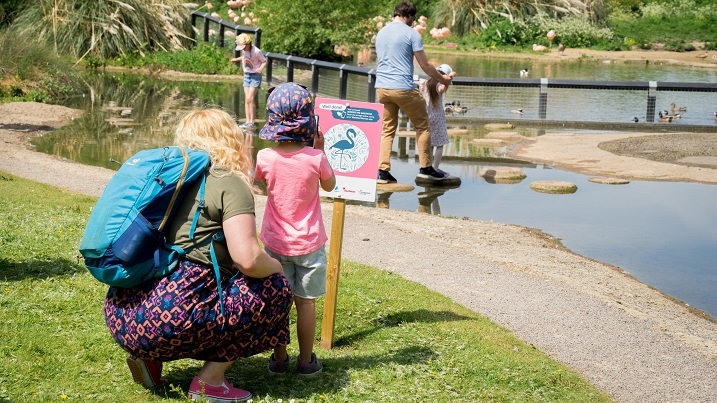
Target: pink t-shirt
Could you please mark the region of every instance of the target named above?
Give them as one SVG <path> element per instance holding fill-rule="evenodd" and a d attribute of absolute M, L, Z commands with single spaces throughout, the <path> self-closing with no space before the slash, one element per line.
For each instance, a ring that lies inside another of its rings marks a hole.
<path fill-rule="evenodd" d="M 305 147 L 300 150 L 292 152 L 280 152 L 273 148 L 262 149 L 258 152 L 255 174 L 255 179 L 266 183 L 268 198 L 261 230 L 259 237 L 266 247 L 276 253 L 287 256 L 295 256 L 307 254 L 315 251 L 325 244 L 328 239 L 324 228 L 319 195 L 319 179 L 329 179 L 333 171 L 325 154 L 321 150 Z"/>
<path fill-rule="evenodd" d="M 257 73 L 257 69 L 265 62 L 267 61 L 266 57 L 260 49 L 252 45 L 250 51 L 244 51 L 243 54 L 244 59 L 243 64 L 243 69 L 244 73 Z"/>

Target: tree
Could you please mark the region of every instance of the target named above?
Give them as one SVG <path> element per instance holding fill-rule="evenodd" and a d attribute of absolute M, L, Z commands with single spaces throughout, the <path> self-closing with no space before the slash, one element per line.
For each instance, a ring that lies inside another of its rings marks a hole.
<path fill-rule="evenodd" d="M 351 46 L 359 46 L 365 42 L 365 30 L 361 29 L 361 22 L 377 15 L 386 8 L 375 1 L 367 0 L 355 0 L 343 2 L 332 2 L 329 7 L 326 2 L 312 1 L 305 2 L 290 0 L 263 1 L 257 6 L 260 17 L 259 25 L 264 33 L 262 46 L 264 50 L 280 53 L 324 60 L 330 60 L 335 57 L 334 46 L 340 45 Z"/>

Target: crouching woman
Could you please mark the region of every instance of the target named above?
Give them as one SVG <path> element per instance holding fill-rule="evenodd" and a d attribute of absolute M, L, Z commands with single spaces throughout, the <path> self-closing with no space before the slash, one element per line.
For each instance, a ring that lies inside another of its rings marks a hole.
<path fill-rule="evenodd" d="M 203 109 L 188 113 L 179 123 L 175 137 L 175 145 L 207 151 L 212 162 L 205 186 L 205 204 L 195 230 L 195 240 L 189 240 L 190 227 L 199 198 L 199 184 L 190 189 L 168 231 L 168 241 L 185 248 L 195 242 L 200 243 L 220 229 L 224 230 L 225 241 L 213 243 L 217 260 L 221 269 L 221 302 L 209 246 L 193 249 L 172 273 L 131 288 L 110 287 L 104 303 L 105 321 L 115 341 L 128 353 L 127 363 L 135 381 L 147 388 L 153 388 L 167 382 L 161 376 L 163 362 L 187 358 L 205 361 L 189 388 L 189 398 L 224 402 L 249 400 L 252 393 L 232 386 L 225 378 L 225 372 L 233 362 L 289 343 L 289 309 L 293 294 L 279 262 L 268 255 L 258 244 L 254 211 L 254 198 L 251 188 L 251 161 L 244 149 L 244 134 L 230 115 L 218 109 Z"/>

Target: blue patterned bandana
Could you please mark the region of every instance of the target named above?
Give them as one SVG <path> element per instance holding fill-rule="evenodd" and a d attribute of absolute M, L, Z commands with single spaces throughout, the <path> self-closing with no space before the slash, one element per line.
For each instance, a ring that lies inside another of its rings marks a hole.
<path fill-rule="evenodd" d="M 313 139 L 317 129 L 314 114 L 314 100 L 311 94 L 305 87 L 292 82 L 288 82 L 275 87 L 270 90 L 270 94 L 267 100 L 267 122 L 260 131 L 259 137 L 265 140 L 279 142 L 307 142 Z"/>

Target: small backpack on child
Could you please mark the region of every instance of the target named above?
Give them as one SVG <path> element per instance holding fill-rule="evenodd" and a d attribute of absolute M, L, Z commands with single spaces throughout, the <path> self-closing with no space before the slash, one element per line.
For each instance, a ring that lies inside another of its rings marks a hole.
<path fill-rule="evenodd" d="M 171 221 L 187 190 L 200 179 L 199 201 L 189 234 L 192 239 L 200 211 L 204 206 L 204 188 L 207 172 L 210 166 L 210 158 L 206 152 L 173 146 L 140 151 L 126 161 L 110 181 L 92 211 L 79 247 L 87 268 L 96 279 L 108 285 L 131 288 L 152 278 L 164 276 L 176 269 L 179 259 L 189 251 L 166 242 L 164 230 Z M 214 257 L 213 241 L 223 239 L 223 232 L 219 231 L 202 244 L 195 245 L 194 248 L 211 243 L 210 247 L 215 273 L 219 279 L 219 268 Z"/>

